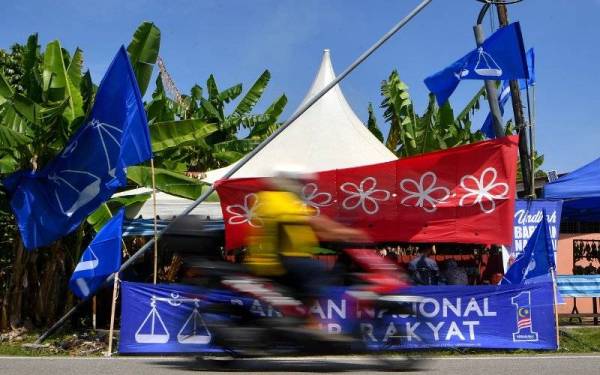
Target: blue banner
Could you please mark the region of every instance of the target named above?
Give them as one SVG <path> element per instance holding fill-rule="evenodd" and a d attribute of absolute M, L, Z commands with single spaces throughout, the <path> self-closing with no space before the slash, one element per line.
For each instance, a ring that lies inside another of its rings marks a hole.
<path fill-rule="evenodd" d="M 502 286 L 451 286 L 415 287 L 403 291 L 402 295 L 422 296 L 423 300 L 412 304 L 413 313 L 405 315 L 394 315 L 361 306 L 345 294 L 343 289 L 330 289 L 330 298 L 315 302 L 309 312 L 320 321 L 322 329 L 332 333 L 349 332 L 359 326 L 364 338 L 372 349 L 406 349 L 460 347 L 519 349 L 557 349 L 552 297 L 552 283 L 546 282 L 528 285 Z M 210 294 L 199 288 L 181 285 L 149 284 L 123 282 L 121 325 L 119 347 L 119 353 L 176 353 L 221 351 L 216 347 L 211 346 L 211 337 L 201 313 L 203 304 L 208 300 L 218 299 L 233 304 L 243 304 L 254 313 L 263 316 L 274 316 L 279 313 L 266 304 L 254 299 L 241 298 L 232 294 Z M 398 336 L 403 336 L 401 343 L 397 343 Z"/>
<path fill-rule="evenodd" d="M 513 245 L 509 250 L 510 255 L 514 260 L 523 252 L 528 240 L 533 234 L 537 226 L 541 221 L 543 216 L 542 211 L 546 210 L 547 220 L 549 225 L 550 235 L 556 259 L 557 243 L 559 237 L 562 207 L 562 201 L 558 200 L 529 200 L 517 199 L 515 205 Z"/>

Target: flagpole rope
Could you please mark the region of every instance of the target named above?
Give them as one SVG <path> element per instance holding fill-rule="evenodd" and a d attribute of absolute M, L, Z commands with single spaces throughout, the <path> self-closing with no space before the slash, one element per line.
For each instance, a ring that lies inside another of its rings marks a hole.
<path fill-rule="evenodd" d="M 347 76 L 396 33 L 409 22 L 428 5 L 430 4 L 432 0 L 424 0 L 395 25 L 368 49 L 364 52 L 338 76 L 310 99 L 273 133 L 259 144 L 255 149 L 246 155 L 223 176 L 222 180 L 227 180 L 240 169 L 253 157 L 295 121 L 322 97 Z M 211 185 L 206 191 L 185 209 L 172 221 L 167 226 L 157 233 L 157 239 L 167 232 L 171 227 L 181 217 L 186 216 L 215 191 L 215 186 Z M 89 299 L 89 296 L 87 300 L 82 300 L 64 315 L 51 327 L 37 339 L 36 344 L 40 344 L 66 322 L 69 317 Z M 125 270 L 146 252 L 155 241 L 154 238 L 143 246 L 125 262 L 122 264 L 119 273 Z M 102 286 L 98 290 L 105 286 L 110 284 L 114 278 L 114 274 L 107 278 Z"/>

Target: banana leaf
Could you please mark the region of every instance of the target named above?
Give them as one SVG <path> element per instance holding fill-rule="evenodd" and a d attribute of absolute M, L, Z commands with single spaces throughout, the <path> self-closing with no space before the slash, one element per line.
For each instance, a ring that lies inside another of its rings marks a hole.
<path fill-rule="evenodd" d="M 207 88 L 209 97 L 208 98 L 210 101 L 217 100 L 219 95 L 219 91 L 214 77 L 212 73 L 207 80 Z"/>
<path fill-rule="evenodd" d="M 64 113 L 68 120 L 71 121 L 75 118 L 77 113 L 73 101 L 66 68 L 64 63 L 63 54 L 59 41 L 53 41 L 48 44 L 44 53 L 43 70 L 43 87 L 49 101 L 59 101 L 68 100 L 68 108 Z"/>
<path fill-rule="evenodd" d="M 28 145 L 32 140 L 27 136 L 18 132 L 17 132 L 6 126 L 0 125 L 0 149 L 15 149 L 20 147 Z"/>
<path fill-rule="evenodd" d="M 11 98 L 13 94 L 13 91 L 10 85 L 0 71 L 0 105 L 4 103 L 7 99 Z"/>
<path fill-rule="evenodd" d="M 159 152 L 172 147 L 182 146 L 186 143 L 201 139 L 217 130 L 217 126 L 213 124 L 209 124 L 199 119 L 191 119 L 189 120 L 171 121 L 155 123 L 149 126 L 153 152 Z"/>
<path fill-rule="evenodd" d="M 155 177 L 157 190 L 173 195 L 194 200 L 199 197 L 208 185 L 200 180 L 191 178 L 165 169 L 155 168 Z M 152 184 L 151 171 L 150 167 L 144 166 L 133 166 L 128 168 L 127 173 L 128 178 L 138 185 L 151 188 Z"/>
<path fill-rule="evenodd" d="M 135 32 L 132 40 L 127 48 L 132 65 L 138 84 L 142 96 L 144 96 L 149 84 L 152 74 L 153 68 L 156 63 L 159 54 L 161 34 L 160 30 L 151 22 L 144 22 L 139 26 Z"/>
<path fill-rule="evenodd" d="M 249 113 L 260 99 L 264 91 L 270 80 L 271 76 L 270 72 L 267 70 L 265 70 L 238 104 L 233 113 L 239 116 L 245 115 Z"/>
<path fill-rule="evenodd" d="M 97 232 L 104 226 L 106 222 L 112 218 L 114 213 L 121 207 L 125 207 L 126 208 L 138 204 L 143 203 L 151 197 L 151 193 L 143 193 L 141 194 L 112 198 L 105 203 L 103 203 L 100 207 L 87 217 L 86 221 L 93 226 L 94 230 Z"/>
<path fill-rule="evenodd" d="M 84 103 L 82 94 L 80 89 L 82 78 L 83 54 L 81 49 L 77 48 L 73 56 L 67 69 L 67 76 L 71 99 L 74 110 L 74 116 L 75 118 L 83 116 L 85 112 L 84 109 Z"/>
<path fill-rule="evenodd" d="M 373 109 L 372 103 L 369 103 L 368 110 L 368 116 L 367 127 L 370 132 L 381 142 L 383 142 L 383 135 L 377 124 L 376 118 L 374 114 Z"/>
<path fill-rule="evenodd" d="M 5 155 L 0 158 L 0 174 L 7 174 L 12 173 L 16 171 L 19 165 L 18 161 L 12 156 L 10 155 Z"/>
<path fill-rule="evenodd" d="M 223 102 L 228 103 L 238 97 L 242 92 L 242 84 L 238 84 L 222 91 L 218 94 L 218 99 Z"/>

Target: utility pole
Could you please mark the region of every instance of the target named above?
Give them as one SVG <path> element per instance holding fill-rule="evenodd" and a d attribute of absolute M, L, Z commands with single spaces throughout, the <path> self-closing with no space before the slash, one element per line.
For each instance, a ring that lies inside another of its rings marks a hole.
<path fill-rule="evenodd" d="M 518 80 L 510 80 L 510 86 L 511 98 L 515 123 L 519 137 L 519 145 L 520 163 L 522 175 L 522 180 L 525 193 L 530 197 L 535 197 L 535 188 L 532 170 L 530 163 L 530 158 L 529 154 L 525 119 L 522 105 Z M 508 16 L 507 9 L 505 4 L 497 3 L 496 5 L 499 22 L 501 27 L 508 25 Z"/>
<path fill-rule="evenodd" d="M 503 137 L 505 134 L 501 112 L 499 105 L 496 82 L 492 80 L 485 80 L 484 85 L 490 109 L 490 113 L 492 114 L 492 120 L 495 138 Z M 482 22 L 485 15 L 491 4 L 487 3 L 483 5 L 478 17 L 476 25 L 473 27 L 476 43 L 479 48 L 482 45 L 485 39 L 483 32 Z"/>

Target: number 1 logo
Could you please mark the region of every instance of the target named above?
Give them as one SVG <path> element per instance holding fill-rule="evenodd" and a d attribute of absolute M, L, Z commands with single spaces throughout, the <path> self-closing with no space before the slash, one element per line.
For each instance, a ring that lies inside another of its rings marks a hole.
<path fill-rule="evenodd" d="M 532 326 L 531 296 L 529 291 L 525 291 L 511 298 L 512 305 L 516 307 L 516 332 L 513 332 L 513 342 L 538 341 L 538 333 L 533 331 Z"/>

